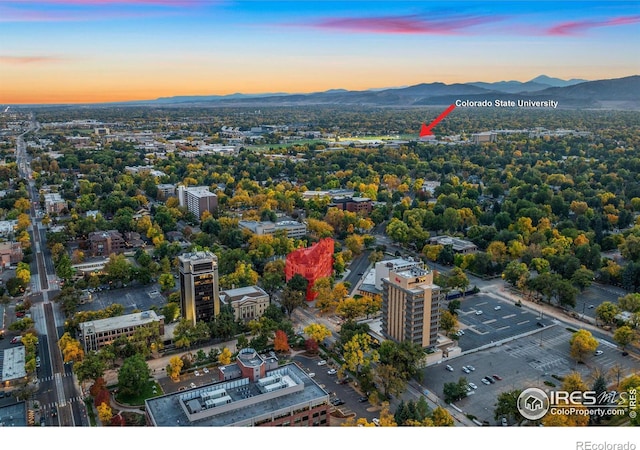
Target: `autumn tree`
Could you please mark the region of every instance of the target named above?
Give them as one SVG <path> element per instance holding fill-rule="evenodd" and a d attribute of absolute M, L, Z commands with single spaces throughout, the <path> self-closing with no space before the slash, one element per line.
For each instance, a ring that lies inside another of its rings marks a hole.
<path fill-rule="evenodd" d="M 599 343 L 588 330 L 581 329 L 573 334 L 570 340 L 570 355 L 579 362 L 582 362 L 585 355 L 592 354 L 596 349 Z"/>
<path fill-rule="evenodd" d="M 178 381 L 181 372 L 184 365 L 183 360 L 178 356 L 174 356 L 169 360 L 169 364 L 167 366 L 166 371 L 170 378 L 174 381 Z"/>
<path fill-rule="evenodd" d="M 615 330 L 613 337 L 614 341 L 619 345 L 624 352 L 626 346 L 637 340 L 637 332 L 627 325 L 623 325 Z"/>
<path fill-rule="evenodd" d="M 98 416 L 99 420 L 104 424 L 109 424 L 113 416 L 111 407 L 108 404 L 104 402 L 97 406 Z"/>
<path fill-rule="evenodd" d="M 331 335 L 331 331 L 324 325 L 319 323 L 312 323 L 303 329 L 303 332 L 317 343 L 321 343 L 325 339 Z"/>
<path fill-rule="evenodd" d="M 450 413 L 447 410 L 440 406 L 439 406 L 434 409 L 431 420 L 432 419 L 434 426 L 445 426 L 449 427 L 454 425 L 454 420 Z"/>
<path fill-rule="evenodd" d="M 227 365 L 231 363 L 231 359 L 232 355 L 231 351 L 226 347 L 225 346 L 218 357 L 218 363 L 221 365 Z"/>
<path fill-rule="evenodd" d="M 621 312 L 617 305 L 609 301 L 605 301 L 599 305 L 595 309 L 595 314 L 597 318 L 606 324 L 610 324 L 614 323 L 616 316 Z"/>
<path fill-rule="evenodd" d="M 274 351 L 284 353 L 289 352 L 290 348 L 287 335 L 284 331 L 280 330 L 275 331 L 274 344 Z"/>
<path fill-rule="evenodd" d="M 392 396 L 400 396 L 404 391 L 406 386 L 406 382 L 404 378 L 396 367 L 388 364 L 378 364 L 375 369 L 375 379 L 377 380 L 377 384 L 382 387 L 383 394 L 385 398 L 389 398 Z"/>
<path fill-rule="evenodd" d="M 446 334 L 450 334 L 454 332 L 457 328 L 458 324 L 457 316 L 453 314 L 447 310 L 442 310 L 440 318 L 440 327 Z"/>
<path fill-rule="evenodd" d="M 68 332 L 65 332 L 58 342 L 58 345 L 63 355 L 63 360 L 65 363 L 74 361 L 75 362 L 83 361 L 82 360 L 84 357 L 84 352 L 80 343 L 78 340 L 72 338 Z"/>
<path fill-rule="evenodd" d="M 379 355 L 377 351 L 371 349 L 371 343 L 372 339 L 370 335 L 362 333 L 353 336 L 350 341 L 344 345 L 343 353 L 346 368 L 353 372 L 358 376 L 363 367 L 369 367 L 371 363 L 379 361 Z"/>

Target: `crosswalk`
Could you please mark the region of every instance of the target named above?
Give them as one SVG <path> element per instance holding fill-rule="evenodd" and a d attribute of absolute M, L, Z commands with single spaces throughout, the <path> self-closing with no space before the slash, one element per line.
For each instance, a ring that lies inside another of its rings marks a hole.
<path fill-rule="evenodd" d="M 65 373 L 61 374 L 58 374 L 39 378 L 40 383 L 41 382 L 45 382 L 52 381 L 56 379 L 56 377 L 66 378 L 67 377 L 72 377 L 73 375 L 73 373 Z"/>
<path fill-rule="evenodd" d="M 49 413 L 63 405 L 57 402 L 51 402 L 49 403 L 40 403 L 40 410 L 45 413 Z M 65 399 L 65 404 L 76 403 L 82 403 L 84 399 L 80 396 L 75 396 L 77 397 L 73 397 Z"/>

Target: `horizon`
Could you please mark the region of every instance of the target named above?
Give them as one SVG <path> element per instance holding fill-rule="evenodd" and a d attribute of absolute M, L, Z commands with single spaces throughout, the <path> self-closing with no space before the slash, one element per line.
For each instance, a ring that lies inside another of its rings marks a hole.
<path fill-rule="evenodd" d="M 337 89 L 364 91 L 438 82 L 446 84 L 530 80 L 542 74 L 566 80 L 577 78 L 589 80 L 620 78 L 640 73 L 640 62 L 630 58 L 640 37 L 640 17 L 636 2 L 482 2 L 476 1 L 454 2 L 298 2 L 293 9 L 291 2 L 232 2 L 208 0 L 39 0 L 31 2 L 6 0 L 0 4 L 0 41 L 8 43 L 0 51 L 0 103 L 5 105 L 94 104 L 148 101 L 166 97 L 282 93 L 311 93 Z"/>

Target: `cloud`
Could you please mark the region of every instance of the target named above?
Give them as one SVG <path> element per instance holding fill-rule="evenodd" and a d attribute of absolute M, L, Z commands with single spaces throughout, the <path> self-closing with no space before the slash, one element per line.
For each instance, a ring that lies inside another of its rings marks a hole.
<path fill-rule="evenodd" d="M 561 23 L 546 30 L 545 34 L 552 36 L 572 36 L 582 34 L 594 28 L 627 25 L 640 23 L 640 15 L 636 15 L 634 16 L 626 16 L 603 20 L 593 20 L 571 21 Z"/>
<path fill-rule="evenodd" d="M 16 56 L 0 55 L 0 64 L 7 64 L 20 65 L 24 64 L 47 63 L 53 63 L 65 61 L 61 58 L 48 56 Z"/>
<path fill-rule="evenodd" d="M 314 28 L 341 30 L 348 32 L 374 33 L 381 34 L 434 34 L 441 35 L 466 34 L 470 32 L 469 28 L 501 20 L 501 17 L 462 16 L 443 18 L 429 19 L 416 15 L 407 15 L 405 16 L 386 16 L 363 18 L 328 18 L 312 24 Z"/>

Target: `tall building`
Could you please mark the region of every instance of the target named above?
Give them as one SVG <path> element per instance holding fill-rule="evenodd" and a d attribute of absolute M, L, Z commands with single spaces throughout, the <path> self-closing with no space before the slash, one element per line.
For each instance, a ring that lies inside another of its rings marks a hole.
<path fill-rule="evenodd" d="M 285 275 L 287 282 L 296 274 L 302 275 L 308 282 L 306 296 L 306 301 L 313 301 L 317 295 L 312 289 L 315 282 L 318 278 L 327 277 L 331 276 L 333 272 L 333 263 L 334 241 L 330 238 L 326 238 L 308 248 L 303 249 L 299 249 L 286 256 Z"/>
<path fill-rule="evenodd" d="M 218 271 L 217 256 L 210 251 L 199 251 L 201 252 L 187 253 L 179 256 L 180 289 L 182 316 L 190 321 L 195 325 L 196 321 L 210 321 L 219 314 L 220 310 L 218 286 Z"/>
<path fill-rule="evenodd" d="M 424 348 L 436 345 L 440 318 L 440 306 L 443 296 L 439 286 L 433 283 L 433 272 L 422 265 L 407 268 L 391 269 L 387 278 L 382 279 L 383 286 L 382 321 L 382 331 L 385 336 L 397 342 L 408 341 L 419 344 Z"/>
<path fill-rule="evenodd" d="M 200 220 L 204 212 L 207 211 L 213 213 L 218 205 L 217 195 L 211 192 L 207 186 L 196 186 L 192 187 L 178 186 L 178 193 L 179 205 L 187 208 L 191 212 Z"/>

